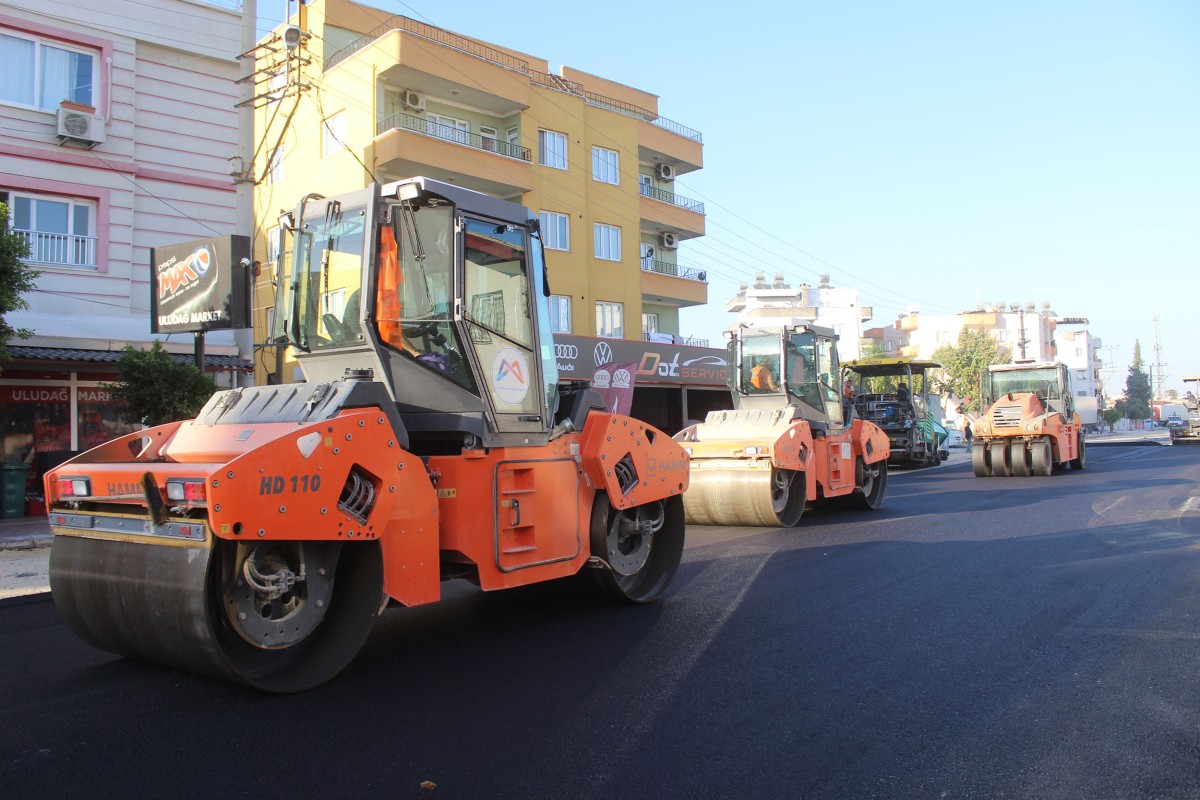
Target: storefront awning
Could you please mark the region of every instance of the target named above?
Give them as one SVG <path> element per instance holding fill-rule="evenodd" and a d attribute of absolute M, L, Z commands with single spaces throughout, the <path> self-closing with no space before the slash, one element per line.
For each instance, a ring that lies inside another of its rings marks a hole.
<path fill-rule="evenodd" d="M 12 359 L 11 365 L 20 361 L 43 362 L 70 362 L 94 364 L 116 364 L 124 351 L 19 346 L 10 344 L 7 348 Z M 205 365 L 207 370 L 223 370 L 234 369 L 244 371 L 253 371 L 253 365 L 250 361 L 234 356 L 206 354 Z M 170 353 L 177 362 L 191 364 L 195 363 L 194 355 L 186 353 Z"/>

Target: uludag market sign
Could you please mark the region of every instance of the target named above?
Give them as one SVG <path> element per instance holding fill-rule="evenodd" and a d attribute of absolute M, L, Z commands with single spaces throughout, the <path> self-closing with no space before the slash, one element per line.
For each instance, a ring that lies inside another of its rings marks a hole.
<path fill-rule="evenodd" d="M 725 386 L 728 373 L 728 364 L 725 351 L 692 346 L 619 339 L 606 339 L 564 334 L 554 334 L 556 364 L 562 379 L 591 380 L 598 369 L 614 363 L 631 362 L 636 365 L 635 378 L 637 384 L 655 384 Z"/>
<path fill-rule="evenodd" d="M 250 242 L 246 236 L 225 236 L 154 248 L 151 252 L 151 330 L 155 333 L 187 332 L 252 327 L 249 284 Z"/>

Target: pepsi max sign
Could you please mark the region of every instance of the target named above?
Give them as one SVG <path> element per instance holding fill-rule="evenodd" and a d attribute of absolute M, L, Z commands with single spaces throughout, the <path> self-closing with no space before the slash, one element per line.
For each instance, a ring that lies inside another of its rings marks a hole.
<path fill-rule="evenodd" d="M 250 242 L 246 236 L 226 236 L 155 248 L 151 249 L 151 329 L 153 333 L 188 332 L 251 327 L 249 273 Z"/>

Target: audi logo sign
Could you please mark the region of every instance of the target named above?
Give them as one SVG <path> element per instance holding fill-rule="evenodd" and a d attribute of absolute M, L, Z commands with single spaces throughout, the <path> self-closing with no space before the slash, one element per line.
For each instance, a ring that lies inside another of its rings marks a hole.
<path fill-rule="evenodd" d="M 555 358 L 576 359 L 579 354 L 578 348 L 572 344 L 555 343 L 554 348 Z"/>

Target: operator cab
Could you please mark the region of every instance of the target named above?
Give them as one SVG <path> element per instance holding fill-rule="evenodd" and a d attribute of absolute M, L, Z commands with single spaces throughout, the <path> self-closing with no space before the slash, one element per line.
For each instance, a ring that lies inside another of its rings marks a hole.
<path fill-rule="evenodd" d="M 838 387 L 840 369 L 836 348 L 836 336 L 831 330 L 807 325 L 780 327 L 757 327 L 741 324 L 727 332 L 730 363 L 738 365 L 738 369 L 729 371 L 729 381 L 736 409 L 767 410 L 789 405 L 797 410 L 797 416 L 806 420 L 817 430 L 843 427 L 843 410 Z"/>
<path fill-rule="evenodd" d="M 272 337 L 293 347 L 306 380 L 330 383 L 352 369 L 367 370 L 385 384 L 418 453 L 456 453 L 466 448 L 544 444 L 549 439 L 559 395 L 558 376 L 549 324 L 548 290 L 537 218 L 522 206 L 429 179 L 416 178 L 374 186 L 332 200 L 310 195 L 283 228 L 291 246 L 281 248 Z"/>
<path fill-rule="evenodd" d="M 1024 394 L 1035 394 L 1048 412 L 1060 412 L 1068 421 L 1074 412 L 1069 372 L 1064 364 L 1051 362 L 1018 361 L 1010 364 L 992 366 L 982 375 L 985 406 L 991 406 L 1002 398 Z"/>

